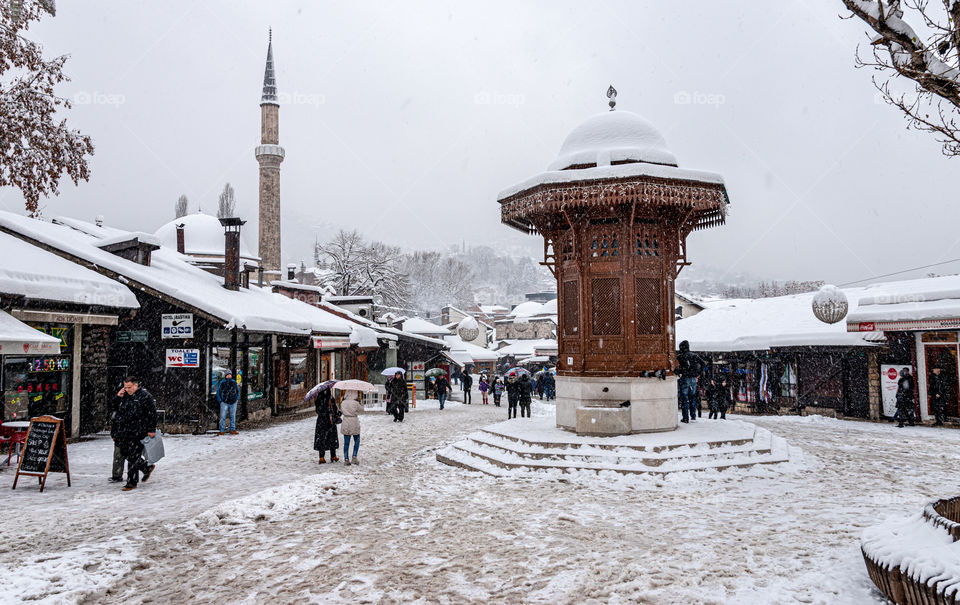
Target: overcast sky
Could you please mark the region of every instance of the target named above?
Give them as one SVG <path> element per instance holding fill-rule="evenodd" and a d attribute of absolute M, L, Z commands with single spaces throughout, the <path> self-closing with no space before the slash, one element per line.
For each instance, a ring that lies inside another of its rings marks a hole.
<path fill-rule="evenodd" d="M 259 141 L 259 105 L 269 25 L 273 27 L 280 110 L 280 141 L 287 151 L 280 178 L 285 261 L 311 260 L 311 242 L 340 228 L 358 228 L 368 237 L 407 247 L 440 248 L 463 242 L 536 253 L 540 241 L 500 225 L 497 192 L 546 169 L 568 132 L 588 116 L 606 109 L 605 91 L 611 83 L 620 91 L 618 108 L 642 114 L 661 130 L 682 167 L 720 172 L 725 178 L 732 205 L 727 226 L 690 236 L 690 258 L 699 265 L 781 279 L 823 279 L 837 284 L 960 256 L 957 176 L 960 159 L 945 159 L 932 135 L 905 130 L 905 120 L 895 109 L 879 102 L 868 71 L 854 68 L 855 45 L 864 41 L 864 24 L 840 19 L 841 1 L 607 2 L 214 2 L 58 1 L 58 13 L 31 30 L 49 55 L 70 53 L 62 95 L 77 99 L 68 121 L 94 138 L 91 182 L 63 186 L 61 195 L 45 202 L 46 215 L 66 214 L 90 220 L 99 213 L 113 226 L 150 232 L 171 219 L 180 193 L 211 214 L 225 181 L 234 184 L 249 243 L 256 244 L 258 167 L 252 151 Z M 0 207 L 23 209 L 17 192 L 2 189 Z M 960 270 L 956 263 L 933 269 L 943 274 Z"/>

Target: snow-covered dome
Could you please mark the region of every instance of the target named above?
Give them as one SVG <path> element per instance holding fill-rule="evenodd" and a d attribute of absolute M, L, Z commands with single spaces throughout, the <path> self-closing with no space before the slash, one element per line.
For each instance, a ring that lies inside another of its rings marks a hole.
<path fill-rule="evenodd" d="M 541 312 L 545 314 L 555 315 L 558 311 L 557 304 L 557 299 L 555 298 L 543 303 Z"/>
<path fill-rule="evenodd" d="M 632 112 L 617 110 L 597 114 L 585 120 L 568 135 L 562 146 L 557 159 L 549 166 L 549 170 L 562 170 L 574 167 L 584 168 L 606 166 L 613 164 L 637 162 L 677 166 L 676 157 L 667 148 L 666 141 L 659 131 L 647 120 Z"/>
<path fill-rule="evenodd" d="M 162 246 L 177 249 L 177 238 L 176 227 L 180 224 L 184 224 L 184 254 L 195 256 L 224 256 L 225 243 L 224 228 L 216 217 L 198 212 L 181 217 L 169 222 L 160 227 L 154 234 L 160 241 Z M 258 259 L 246 245 L 241 230 L 240 253 L 241 259 Z"/>
<path fill-rule="evenodd" d="M 543 314 L 543 305 L 535 301 L 527 301 L 518 305 L 510 312 L 508 316 L 513 317 L 528 317 Z"/>

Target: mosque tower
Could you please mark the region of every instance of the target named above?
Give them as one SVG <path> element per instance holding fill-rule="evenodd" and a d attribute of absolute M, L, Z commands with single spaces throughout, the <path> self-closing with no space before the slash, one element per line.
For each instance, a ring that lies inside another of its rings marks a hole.
<path fill-rule="evenodd" d="M 272 28 L 269 37 L 261 102 L 261 144 L 254 149 L 259 166 L 259 253 L 264 271 L 272 279 L 278 279 L 281 274 L 281 226 L 280 203 L 280 165 L 284 158 L 284 149 L 279 144 L 279 129 L 278 118 L 279 108 L 272 50 Z"/>

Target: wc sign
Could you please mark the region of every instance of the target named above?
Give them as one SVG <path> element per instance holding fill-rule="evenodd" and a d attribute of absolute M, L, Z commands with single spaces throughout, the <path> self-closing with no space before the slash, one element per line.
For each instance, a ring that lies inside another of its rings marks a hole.
<path fill-rule="evenodd" d="M 172 338 L 189 339 L 194 337 L 193 326 L 193 313 L 183 313 L 181 314 L 162 314 L 161 321 L 161 335 L 163 339 Z"/>
<path fill-rule="evenodd" d="M 199 368 L 199 349 L 166 349 L 166 368 Z"/>

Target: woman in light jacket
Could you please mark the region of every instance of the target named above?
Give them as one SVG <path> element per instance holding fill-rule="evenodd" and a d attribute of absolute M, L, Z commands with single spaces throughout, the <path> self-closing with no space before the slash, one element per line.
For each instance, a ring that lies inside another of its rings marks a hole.
<path fill-rule="evenodd" d="M 349 453 L 349 448 L 352 437 L 353 440 L 353 464 L 359 464 L 357 456 L 360 440 L 360 425 L 358 416 L 363 409 L 363 407 L 359 400 L 360 396 L 359 391 L 346 391 L 340 407 L 342 415 L 341 433 L 344 439 L 344 459 L 345 465 L 350 465 L 351 461 Z"/>

